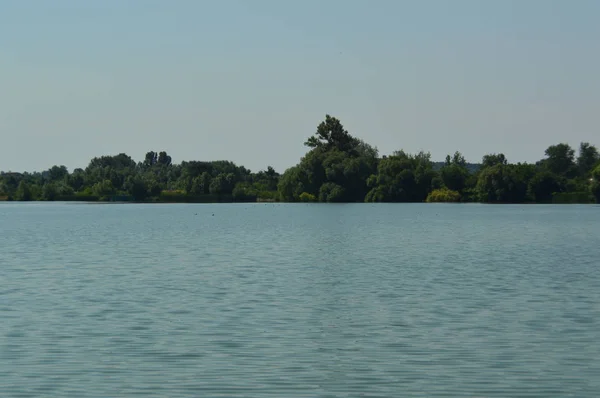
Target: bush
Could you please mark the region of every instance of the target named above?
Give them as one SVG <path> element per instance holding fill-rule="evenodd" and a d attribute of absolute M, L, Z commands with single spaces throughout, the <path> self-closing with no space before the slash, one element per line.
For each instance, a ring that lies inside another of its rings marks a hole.
<path fill-rule="evenodd" d="M 300 194 L 299 198 L 301 202 L 316 202 L 317 200 L 316 196 L 306 192 L 302 192 L 304 193 Z"/>
<path fill-rule="evenodd" d="M 453 202 L 461 202 L 461 196 L 458 192 L 450 190 L 446 188 L 438 189 L 431 192 L 428 196 L 426 202 L 430 203 L 439 202 L 444 202 L 448 203 Z"/>

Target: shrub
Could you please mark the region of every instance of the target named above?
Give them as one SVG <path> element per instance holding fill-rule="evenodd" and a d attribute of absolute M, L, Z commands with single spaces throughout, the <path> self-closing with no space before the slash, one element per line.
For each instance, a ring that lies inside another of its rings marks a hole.
<path fill-rule="evenodd" d="M 439 202 L 461 202 L 461 196 L 458 192 L 450 190 L 446 188 L 442 189 L 438 189 L 431 192 L 427 197 L 426 201 L 430 203 Z"/>
<path fill-rule="evenodd" d="M 300 201 L 305 202 L 316 202 L 317 200 L 316 196 L 312 194 L 305 192 L 303 192 L 299 197 Z"/>

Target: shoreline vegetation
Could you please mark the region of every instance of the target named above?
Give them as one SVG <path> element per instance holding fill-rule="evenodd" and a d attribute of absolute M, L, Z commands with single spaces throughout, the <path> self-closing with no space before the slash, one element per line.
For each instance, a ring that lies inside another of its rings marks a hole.
<path fill-rule="evenodd" d="M 410 154 L 400 150 L 381 157 L 376 148 L 351 135 L 335 117 L 327 115 L 304 144 L 309 150 L 296 165 L 279 174 L 271 167 L 255 173 L 230 161 L 184 161 L 176 165 L 166 152 L 148 152 L 143 161 L 137 163 L 125 153 L 93 158 L 85 169 L 78 168 L 71 172 L 64 166 L 54 166 L 43 172 L 24 173 L 0 172 L 0 201 L 59 201 L 169 203 L 272 202 L 336 202 L 341 203 L 382 202 L 579 203 L 600 203 L 600 155 L 596 147 L 588 143 L 581 143 L 577 154 L 568 144 L 561 143 L 547 147 L 544 158 L 535 163 L 509 163 L 503 153 L 486 154 L 479 163 L 468 163 L 459 151 L 447 156 L 444 162 L 433 162 L 429 153 Z"/>

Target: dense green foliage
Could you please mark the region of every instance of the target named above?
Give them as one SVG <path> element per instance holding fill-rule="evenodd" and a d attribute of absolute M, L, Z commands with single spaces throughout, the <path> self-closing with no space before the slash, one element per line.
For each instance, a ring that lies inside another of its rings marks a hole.
<path fill-rule="evenodd" d="M 133 201 L 178 202 L 245 202 L 249 201 L 330 202 L 460 202 L 478 201 L 490 203 L 577 203 L 600 202 L 600 154 L 592 144 L 582 143 L 577 154 L 568 144 L 560 143 L 546 149 L 545 158 L 534 164 L 510 164 L 504 154 L 486 154 L 480 163 L 468 163 L 460 152 L 448 155 L 444 162 L 432 162 L 430 153 L 409 154 L 400 149 L 387 156 L 380 156 L 377 149 L 350 134 L 336 117 L 327 116 L 305 143 L 309 150 L 298 163 L 280 175 L 271 167 L 256 173 L 228 161 L 185 161 L 176 165 L 166 152 L 148 152 L 143 161 L 137 163 L 126 154 L 93 158 L 85 169 L 75 169 L 70 174 L 65 166 L 55 166 L 43 172 L 27 173 L 0 173 L 0 199 L 26 201 L 34 200 Z"/>
<path fill-rule="evenodd" d="M 600 203 L 600 165 L 597 165 L 594 169 L 591 174 L 592 178 L 591 179 L 591 192 L 595 199 L 597 203 Z"/>
<path fill-rule="evenodd" d="M 442 188 L 440 189 L 436 189 L 431 192 L 427 197 L 426 201 L 430 203 L 440 202 L 444 203 L 461 202 L 461 195 L 457 192 L 451 190 L 447 188 Z"/>
<path fill-rule="evenodd" d="M 315 135 L 309 138 L 305 143 L 310 149 L 297 165 L 289 169 L 282 175 L 279 185 L 281 199 L 287 201 L 308 201 L 311 197 L 323 202 L 439 202 L 478 201 L 492 203 L 524 203 L 529 202 L 552 203 L 592 202 L 594 196 L 600 201 L 600 157 L 596 148 L 588 143 L 581 144 L 577 160 L 574 151 L 569 145 L 562 143 L 550 147 L 545 151 L 546 157 L 536 164 L 509 164 L 504 154 L 486 154 L 480 164 L 468 163 L 460 152 L 448 155 L 444 163 L 432 163 L 429 153 L 408 154 L 401 150 L 395 152 L 390 156 L 379 157 L 377 149 L 350 135 L 336 118 L 327 115 L 325 121 L 318 126 Z"/>
<path fill-rule="evenodd" d="M 173 164 L 170 156 L 165 152 L 148 152 L 143 162 L 136 163 L 129 155 L 104 156 L 92 159 L 86 169 L 76 169 L 71 173 L 63 166 L 55 166 L 48 170 L 40 173 L 0 173 L 0 196 L 8 200 L 28 201 L 33 200 L 79 200 L 92 201 L 103 200 L 185 202 L 204 202 L 272 200 L 277 197 L 277 185 L 280 177 L 271 166 L 265 171 L 254 173 L 229 161 L 200 162 L 196 161 Z"/>

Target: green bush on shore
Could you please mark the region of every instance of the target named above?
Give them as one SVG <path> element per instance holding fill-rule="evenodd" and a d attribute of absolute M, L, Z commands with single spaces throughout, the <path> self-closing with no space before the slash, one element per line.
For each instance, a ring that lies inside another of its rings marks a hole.
<path fill-rule="evenodd" d="M 441 188 L 443 189 L 438 189 L 431 192 L 427 197 L 426 202 L 431 203 L 440 203 L 445 202 L 443 203 L 461 202 L 461 196 L 458 192 L 450 190 L 446 188 Z"/>

